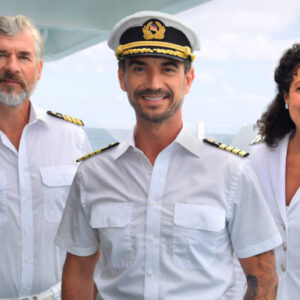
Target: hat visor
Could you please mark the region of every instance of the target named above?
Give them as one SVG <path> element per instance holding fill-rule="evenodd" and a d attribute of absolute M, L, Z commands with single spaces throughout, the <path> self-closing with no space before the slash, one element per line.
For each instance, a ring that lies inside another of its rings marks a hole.
<path fill-rule="evenodd" d="M 170 54 L 162 53 L 157 53 L 153 52 L 155 53 L 135 53 L 123 55 L 119 57 L 120 60 L 133 57 L 156 57 L 167 58 L 175 60 L 181 62 L 188 60 L 191 60 L 188 58 L 184 58 L 176 56 Z"/>

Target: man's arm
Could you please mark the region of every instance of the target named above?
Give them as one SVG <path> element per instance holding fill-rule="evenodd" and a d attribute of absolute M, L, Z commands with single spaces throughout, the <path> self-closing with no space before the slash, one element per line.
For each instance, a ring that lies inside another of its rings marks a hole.
<path fill-rule="evenodd" d="M 275 300 L 277 291 L 278 282 L 277 273 L 276 275 L 275 257 L 273 251 L 267 251 L 267 252 L 259 254 L 255 256 L 247 258 L 239 259 L 241 265 L 243 269 L 247 279 L 247 290 L 245 295 L 244 300 Z"/>
<path fill-rule="evenodd" d="M 62 281 L 62 300 L 91 300 L 95 299 L 95 288 L 93 278 L 94 269 L 96 264 L 99 257 L 99 250 L 96 253 L 90 256 L 83 257 L 74 255 L 68 252 L 67 255 L 63 270 Z"/>

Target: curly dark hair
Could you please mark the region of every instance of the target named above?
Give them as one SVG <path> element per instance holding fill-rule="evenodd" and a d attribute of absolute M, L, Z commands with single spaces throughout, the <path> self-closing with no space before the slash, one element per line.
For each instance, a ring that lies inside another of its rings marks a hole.
<path fill-rule="evenodd" d="M 256 124 L 259 133 L 266 144 L 270 147 L 277 147 L 279 140 L 283 138 L 286 134 L 295 131 L 295 125 L 290 116 L 289 111 L 285 107 L 284 97 L 289 93 L 290 86 L 293 80 L 293 76 L 297 74 L 297 71 L 300 66 L 300 44 L 294 44 L 291 48 L 287 49 L 281 58 L 274 74 L 274 79 L 277 85 L 277 94 L 266 110 Z"/>

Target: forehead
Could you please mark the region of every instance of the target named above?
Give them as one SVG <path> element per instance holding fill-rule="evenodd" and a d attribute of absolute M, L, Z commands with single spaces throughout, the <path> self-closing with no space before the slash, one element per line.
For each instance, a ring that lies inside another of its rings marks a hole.
<path fill-rule="evenodd" d="M 27 30 L 25 30 L 13 36 L 12 36 L 0 34 L 0 50 L 10 51 L 17 52 L 26 52 L 35 53 L 35 40 L 33 34 Z"/>

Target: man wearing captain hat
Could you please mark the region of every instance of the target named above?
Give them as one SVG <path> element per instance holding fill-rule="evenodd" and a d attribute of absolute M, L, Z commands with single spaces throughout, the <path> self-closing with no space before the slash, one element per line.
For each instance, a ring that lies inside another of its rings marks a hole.
<path fill-rule="evenodd" d="M 113 28 L 107 44 L 114 50 L 119 62 L 118 73 L 121 89 L 125 91 L 136 115 L 136 125 L 125 142 L 110 145 L 80 159 L 81 164 L 74 179 L 61 223 L 56 238 L 56 243 L 68 252 L 63 273 L 63 299 L 93 299 L 93 276 L 99 293 L 99 299 L 119 300 L 146 299 L 152 300 L 161 299 L 198 299 L 213 300 L 228 299 L 227 292 L 234 282 L 232 260 L 233 250 L 237 253 L 248 280 L 248 288 L 244 299 L 275 299 L 277 281 L 274 258 L 272 249 L 281 243 L 281 238 L 264 202 L 262 192 L 245 152 L 231 147 L 220 147 L 238 154 L 229 153 L 205 143 L 194 137 L 182 121 L 182 106 L 184 95 L 188 94 L 194 78 L 192 63 L 194 56 L 193 52 L 199 49 L 198 37 L 193 30 L 173 16 L 164 13 L 147 11 L 137 13 L 122 20 Z M 219 146 L 217 142 L 209 141 L 215 146 Z"/>

